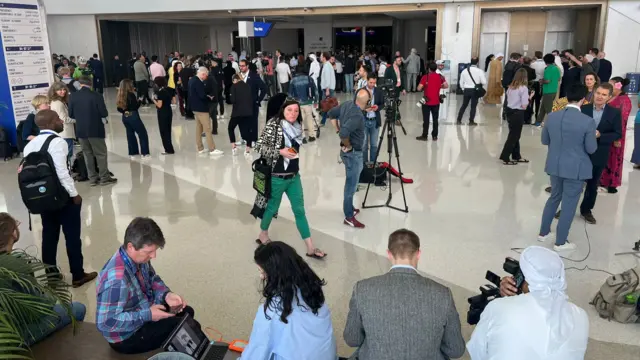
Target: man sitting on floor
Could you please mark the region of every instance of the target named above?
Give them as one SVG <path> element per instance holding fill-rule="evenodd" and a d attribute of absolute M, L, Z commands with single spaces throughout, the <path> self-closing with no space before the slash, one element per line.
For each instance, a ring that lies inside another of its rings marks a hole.
<path fill-rule="evenodd" d="M 138 217 L 133 220 L 126 229 L 124 244 L 107 263 L 99 274 L 97 289 L 97 306 L 96 317 L 97 327 L 113 349 L 120 353 L 131 354 L 143 353 L 160 348 L 164 342 L 180 322 L 183 315 L 188 314 L 193 317 L 195 311 L 185 303 L 183 298 L 169 290 L 150 264 L 150 260 L 155 258 L 157 249 L 164 247 L 165 241 L 162 231 L 152 219 Z"/>

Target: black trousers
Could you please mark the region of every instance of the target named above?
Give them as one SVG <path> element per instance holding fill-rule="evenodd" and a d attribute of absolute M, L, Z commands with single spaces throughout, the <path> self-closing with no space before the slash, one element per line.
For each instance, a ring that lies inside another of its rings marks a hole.
<path fill-rule="evenodd" d="M 225 88 L 224 91 L 226 102 L 227 104 L 231 104 L 231 101 L 230 92 L 232 84 L 225 84 Z"/>
<path fill-rule="evenodd" d="M 235 132 L 235 128 L 239 126 L 240 130 L 241 137 L 247 141 L 251 138 L 249 131 L 249 125 L 252 120 L 252 116 L 246 116 L 244 117 L 232 117 L 229 122 L 228 127 L 228 132 L 230 141 L 232 144 L 236 142 Z"/>
<path fill-rule="evenodd" d="M 183 92 L 182 92 L 184 99 L 185 113 L 185 117 L 190 118 L 194 118 L 195 116 L 189 104 L 188 97 L 189 99 L 189 93 L 188 91 L 183 89 Z"/>
<path fill-rule="evenodd" d="M 104 80 L 103 78 L 94 76 L 93 81 L 93 86 L 94 90 L 101 94 L 103 94 L 104 88 Z"/>
<path fill-rule="evenodd" d="M 172 154 L 175 153 L 172 143 L 172 120 L 173 112 L 162 113 L 158 113 L 158 122 L 161 139 L 163 147 L 166 153 Z"/>
<path fill-rule="evenodd" d="M 194 315 L 194 310 L 188 305 L 182 312 L 173 317 L 154 322 L 153 321 L 147 322 L 130 337 L 123 341 L 118 343 L 109 343 L 114 351 L 124 354 L 139 354 L 159 349 L 179 324 L 183 317 L 188 313 L 193 319 Z"/>
<path fill-rule="evenodd" d="M 219 113 L 221 116 L 224 115 L 225 106 L 224 105 L 224 101 L 223 90 L 221 87 L 218 92 L 218 96 L 217 99 L 219 106 Z"/>
<path fill-rule="evenodd" d="M 590 214 L 595 205 L 597 196 L 597 192 L 599 184 L 600 179 L 603 171 L 606 166 L 598 165 L 593 164 L 593 169 L 592 178 L 586 181 L 586 185 L 584 193 L 583 200 L 580 206 L 580 210 L 581 214 Z"/>
<path fill-rule="evenodd" d="M 280 83 L 282 91 L 282 93 L 288 94 L 289 85 L 290 83 L 288 82 L 284 82 L 286 83 Z"/>
<path fill-rule="evenodd" d="M 344 90 L 344 82 L 345 76 L 344 78 L 344 73 L 336 73 L 336 89 L 334 89 L 338 92 L 343 92 Z"/>
<path fill-rule="evenodd" d="M 152 102 L 149 96 L 148 85 L 148 81 L 144 80 L 146 81 L 137 81 L 136 83 L 137 95 L 138 99 L 140 99 L 143 104 L 151 104 Z"/>
<path fill-rule="evenodd" d="M 509 132 L 501 154 L 500 159 L 504 161 L 510 161 L 512 160 L 517 161 L 521 159 L 520 148 L 519 142 L 521 135 L 524 122 L 525 110 L 519 109 L 514 109 L 506 108 L 506 114 L 509 128 Z"/>
<path fill-rule="evenodd" d="M 251 120 L 248 125 L 248 129 L 247 134 L 248 132 L 249 138 L 247 139 L 243 139 L 247 141 L 247 146 L 252 147 L 254 146 L 258 139 L 258 124 L 259 110 L 259 106 L 256 104 L 253 109 L 253 115 L 251 116 Z"/>
<path fill-rule="evenodd" d="M 506 112 L 507 108 L 507 96 L 506 96 L 508 89 L 508 87 L 503 87 L 505 96 L 504 97 L 503 105 L 502 120 L 507 120 L 507 116 Z"/>
<path fill-rule="evenodd" d="M 218 131 L 218 127 L 217 112 L 218 104 L 217 99 L 209 102 L 209 114 L 212 121 L 212 133 L 217 135 Z"/>
<path fill-rule="evenodd" d="M 70 200 L 68 204 L 60 210 L 53 212 L 42 213 L 41 217 L 43 229 L 42 232 L 42 260 L 45 264 L 50 265 L 57 266 L 57 251 L 61 227 L 65 237 L 66 249 L 73 281 L 81 280 L 84 276 L 81 234 L 81 205 L 76 205 Z"/>
<path fill-rule="evenodd" d="M 463 94 L 463 102 L 458 114 L 457 122 L 460 123 L 468 105 L 471 103 L 471 106 L 469 119 L 470 123 L 473 123 L 475 118 L 477 107 L 478 102 L 478 98 L 476 94 L 475 89 L 464 89 Z"/>
<path fill-rule="evenodd" d="M 432 136 L 436 138 L 438 137 L 439 112 L 440 104 L 434 105 L 424 105 L 423 103 L 422 107 L 423 125 L 422 136 L 427 137 L 429 132 L 430 120 L 430 114 L 433 118 L 433 123 Z"/>
<path fill-rule="evenodd" d="M 540 85 L 537 81 L 535 84 L 534 82 L 534 90 L 535 92 L 533 100 L 535 116 L 536 120 L 539 112 L 542 96 L 542 90 Z"/>

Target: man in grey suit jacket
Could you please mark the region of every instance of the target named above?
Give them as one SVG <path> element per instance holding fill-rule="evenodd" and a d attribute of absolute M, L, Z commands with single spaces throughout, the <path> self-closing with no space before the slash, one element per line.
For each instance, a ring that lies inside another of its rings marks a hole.
<path fill-rule="evenodd" d="M 358 348 L 351 358 L 361 360 L 441 360 L 461 357 L 465 351 L 465 344 L 461 332 L 460 320 L 450 290 L 446 287 L 420 275 L 416 269 L 420 254 L 420 242 L 417 234 L 405 229 L 395 231 L 390 235 L 387 254 L 393 266 L 387 274 L 360 281 L 355 285 L 350 303 L 350 308 L 344 332 L 344 339 L 349 346 Z"/>
<path fill-rule="evenodd" d="M 592 163 L 589 155 L 597 151 L 596 128 L 595 122 L 588 116 L 582 113 L 580 108 L 582 100 L 586 94 L 586 88 L 579 83 L 567 89 L 567 97 L 570 104 L 563 110 L 549 114 L 548 119 L 542 131 L 542 144 L 548 145 L 548 153 L 545 168 L 545 172 L 550 175 L 552 188 L 551 194 L 544 208 L 538 240 L 543 242 L 551 236 L 550 227 L 557 209 L 561 202 L 563 210 L 559 219 L 554 251 L 574 250 L 576 245 L 567 241 L 568 235 L 583 187 L 584 181 L 592 177 Z"/>

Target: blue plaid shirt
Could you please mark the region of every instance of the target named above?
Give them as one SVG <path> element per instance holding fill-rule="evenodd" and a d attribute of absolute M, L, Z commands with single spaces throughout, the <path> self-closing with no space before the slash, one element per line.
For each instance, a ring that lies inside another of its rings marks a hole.
<path fill-rule="evenodd" d="M 163 304 L 164 297 L 170 290 L 156 273 L 150 263 L 142 264 L 138 266 L 141 273 L 146 273 L 149 284 L 144 287 L 151 290 L 152 299 L 149 299 L 143 290 L 136 274 L 138 270 L 130 258 L 123 259 L 123 255 L 127 256 L 125 251 L 118 250 L 100 272 L 97 282 L 97 297 L 96 324 L 98 329 L 109 343 L 119 343 L 132 336 L 146 322 L 152 321 L 150 306 L 157 304 Z"/>

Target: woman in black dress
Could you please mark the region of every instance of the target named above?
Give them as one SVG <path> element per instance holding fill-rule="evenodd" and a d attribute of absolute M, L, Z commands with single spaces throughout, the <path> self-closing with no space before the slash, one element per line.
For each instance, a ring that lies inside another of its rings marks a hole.
<path fill-rule="evenodd" d="M 224 79 L 225 89 L 224 89 L 226 101 L 227 104 L 231 104 L 230 93 L 231 88 L 233 84 L 233 77 L 236 73 L 235 69 L 233 68 L 232 63 L 231 61 L 227 61 L 225 67 L 223 71 L 224 75 Z"/>
<path fill-rule="evenodd" d="M 157 77 L 153 80 L 158 89 L 154 95 L 153 99 L 152 99 L 157 109 L 158 125 L 162 142 L 164 149 L 163 155 L 169 155 L 175 153 L 172 143 L 171 137 L 172 121 L 173 112 L 171 106 L 173 94 L 171 89 L 167 87 L 167 80 L 163 77 Z"/>

